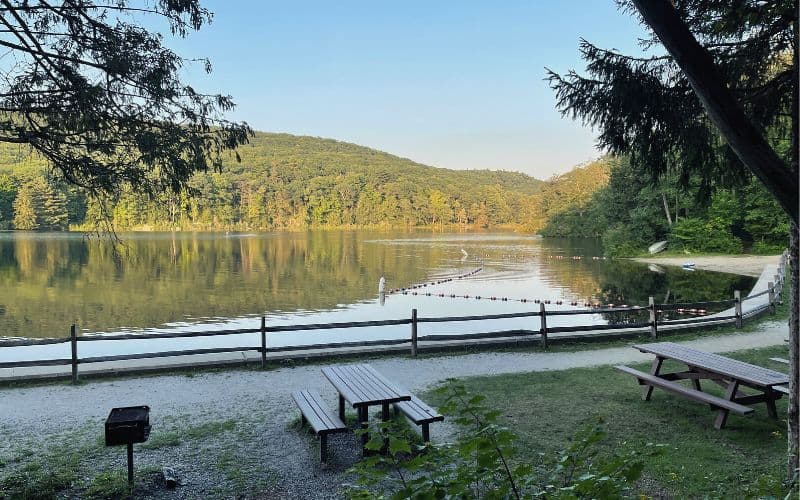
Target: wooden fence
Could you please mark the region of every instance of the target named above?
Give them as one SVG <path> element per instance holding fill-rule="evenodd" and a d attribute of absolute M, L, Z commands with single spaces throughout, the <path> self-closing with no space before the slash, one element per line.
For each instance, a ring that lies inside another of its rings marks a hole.
<path fill-rule="evenodd" d="M 653 339 L 658 338 L 660 329 L 691 328 L 732 323 L 741 328 L 743 320 L 773 309 L 781 299 L 787 253 L 783 254 L 776 274 L 765 290 L 742 298 L 739 291 L 735 291 L 732 300 L 669 304 L 656 304 L 651 296 L 647 306 L 612 307 L 572 310 L 546 310 L 545 303 L 539 303 L 539 311 L 485 315 L 448 317 L 419 317 L 415 308 L 409 318 L 372 321 L 269 326 L 263 316 L 257 328 L 183 332 L 78 336 L 75 325 L 70 326 L 70 337 L 0 341 L 0 348 L 70 343 L 70 358 L 0 362 L 0 368 L 71 365 L 73 383 L 78 381 L 80 364 L 205 354 L 256 351 L 261 352 L 261 366 L 266 366 L 268 353 L 295 351 L 307 351 L 359 347 L 384 347 L 408 344 L 412 355 L 417 356 L 420 342 L 434 345 L 438 342 L 445 342 L 538 336 L 542 347 L 547 348 L 549 334 L 609 331 L 632 331 L 647 329 Z M 260 334 L 260 345 L 210 348 L 86 357 L 79 357 L 78 345 L 82 342 L 181 338 L 236 335 L 240 334 Z M 409 338 L 343 342 L 335 342 L 269 347 L 267 340 L 267 332 L 320 331 L 336 329 L 391 326 L 392 325 L 411 325 Z M 464 334 L 418 334 L 418 324 L 423 323 L 468 322 L 535 317 L 540 319 L 538 329 L 524 329 Z M 591 324 L 570 326 L 548 327 L 548 318 L 556 316 L 576 316 L 615 313 L 636 313 L 644 311 L 648 313 L 648 321 L 614 324 Z M 719 314 L 679 320 L 663 320 L 663 312 L 712 308 L 733 308 L 733 314 Z M 765 295 L 769 296 L 765 303 L 743 312 L 743 303 Z"/>

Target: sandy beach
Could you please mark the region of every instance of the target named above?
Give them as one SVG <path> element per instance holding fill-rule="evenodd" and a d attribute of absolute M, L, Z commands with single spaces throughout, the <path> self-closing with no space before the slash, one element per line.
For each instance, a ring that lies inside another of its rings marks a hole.
<path fill-rule="evenodd" d="M 674 266 L 680 266 L 687 262 L 691 262 L 695 263 L 695 269 L 729 273 L 755 277 L 759 277 L 766 266 L 776 262 L 779 256 L 745 255 L 741 255 L 731 256 L 727 255 L 707 256 L 697 256 L 687 255 L 683 257 L 660 257 L 656 256 L 650 257 L 637 258 L 631 259 L 636 261 L 651 264 Z"/>

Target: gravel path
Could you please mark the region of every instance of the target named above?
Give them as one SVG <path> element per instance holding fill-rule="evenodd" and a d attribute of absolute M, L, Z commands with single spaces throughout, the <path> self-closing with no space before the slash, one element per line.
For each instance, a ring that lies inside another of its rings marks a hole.
<path fill-rule="evenodd" d="M 88 478 L 102 470 L 125 469 L 122 449 L 107 450 L 100 448 L 103 421 L 111 407 L 146 404 L 151 407 L 152 441 L 156 444 L 159 431 L 175 438 L 191 433 L 196 439 L 172 444 L 163 435 L 158 439 L 168 444 L 136 451 L 137 467 L 168 465 L 177 469 L 184 478 L 184 485 L 171 492 L 153 487 L 146 496 L 165 498 L 229 497 L 226 491 L 240 491 L 243 484 L 252 484 L 254 473 L 272 488 L 269 497 L 300 498 L 332 498 L 348 475 L 342 473 L 358 459 L 358 445 L 351 434 L 331 436 L 332 460 L 327 468 L 320 468 L 313 439 L 295 430 L 297 413 L 290 396 L 291 391 L 303 388 L 317 389 L 335 408 L 335 393 L 320 371 L 321 365 L 308 365 L 265 371 L 226 371 L 93 381 L 83 385 L 44 385 L 0 390 L 0 426 L 5 442 L 0 441 L 0 457 L 9 460 L 18 449 L 28 447 L 35 449 L 44 442 L 50 443 L 60 431 L 62 439 L 90 444 L 96 450 L 81 468 Z M 628 346 L 595 350 L 560 353 L 485 353 L 412 359 L 406 358 L 379 358 L 369 361 L 375 368 L 417 393 L 448 378 L 550 370 L 644 361 L 649 358 Z M 773 322 L 764 324 L 758 332 L 697 339 L 685 343 L 707 351 L 722 352 L 782 344 L 787 335 L 787 326 Z M 446 425 L 434 425 L 433 440 L 441 439 L 448 430 Z M 63 432 L 77 426 L 79 431 Z"/>

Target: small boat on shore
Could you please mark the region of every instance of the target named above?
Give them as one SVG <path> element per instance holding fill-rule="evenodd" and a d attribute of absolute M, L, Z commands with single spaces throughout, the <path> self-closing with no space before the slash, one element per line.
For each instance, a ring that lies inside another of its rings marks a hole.
<path fill-rule="evenodd" d="M 667 246 L 668 242 L 666 241 L 660 241 L 653 244 L 648 247 L 648 252 L 651 254 L 655 254 L 660 252 L 664 250 Z"/>
<path fill-rule="evenodd" d="M 686 262 L 682 264 L 682 268 L 686 270 L 694 270 L 695 266 L 695 263 L 693 262 Z"/>

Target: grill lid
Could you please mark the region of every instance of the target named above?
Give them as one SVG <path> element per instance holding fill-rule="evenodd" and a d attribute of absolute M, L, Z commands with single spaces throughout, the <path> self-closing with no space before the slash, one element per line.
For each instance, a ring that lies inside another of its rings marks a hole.
<path fill-rule="evenodd" d="M 145 423 L 149 422 L 149 406 L 136 406 L 134 407 L 113 408 L 110 413 L 107 419 L 107 424 L 123 424 L 136 423 L 140 422 Z"/>

